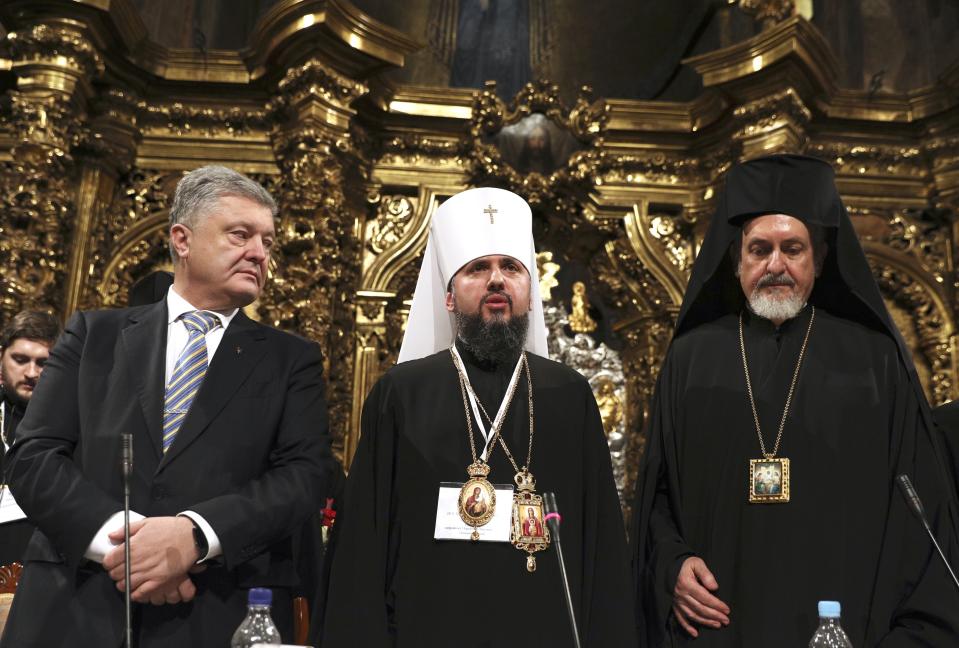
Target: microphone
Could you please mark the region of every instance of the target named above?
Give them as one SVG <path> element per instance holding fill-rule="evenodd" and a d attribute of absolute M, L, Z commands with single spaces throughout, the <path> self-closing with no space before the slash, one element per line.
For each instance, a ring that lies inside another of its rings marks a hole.
<path fill-rule="evenodd" d="M 544 492 L 544 500 L 545 520 L 550 532 L 552 543 L 556 551 L 573 635 L 574 647 L 580 648 L 581 646 L 575 612 L 572 600 L 564 558 L 562 553 L 560 531 L 561 516 L 558 512 L 554 492 Z"/>
<path fill-rule="evenodd" d="M 121 434 L 122 451 L 121 456 L 124 499 L 124 550 L 125 606 L 125 626 L 126 648 L 133 648 L 131 587 L 130 522 L 130 483 L 133 466 L 133 439 L 130 433 Z"/>
<path fill-rule="evenodd" d="M 959 581 L 949 562 L 938 543 L 926 518 L 923 505 L 908 475 L 904 474 L 899 474 L 895 479 L 898 486 L 908 506 L 920 521 L 923 525 L 942 561 L 946 567 L 956 586 L 959 590 Z"/>

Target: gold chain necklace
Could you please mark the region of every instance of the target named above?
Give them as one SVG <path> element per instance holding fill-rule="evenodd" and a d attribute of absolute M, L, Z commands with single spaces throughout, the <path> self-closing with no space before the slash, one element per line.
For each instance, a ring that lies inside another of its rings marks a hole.
<path fill-rule="evenodd" d="M 451 347 L 450 351 L 453 363 L 457 371 L 467 424 L 468 435 L 472 459 L 472 463 L 466 468 L 469 478 L 461 488 L 459 499 L 459 514 L 464 523 L 474 528 L 470 538 L 474 541 L 479 541 L 478 527 L 486 525 L 493 517 L 496 504 L 495 489 L 487 478 L 490 472 L 490 467 L 482 457 L 477 456 L 471 415 L 466 395 L 467 389 L 472 390 L 465 375 L 465 370 L 460 364 L 456 354 Z M 492 424 L 487 448 L 495 447 L 505 414 L 497 426 Z M 504 412 L 508 410 L 513 398 L 517 381 L 513 382 L 505 398 Z"/>
<path fill-rule="evenodd" d="M 524 351 L 520 359 L 527 378 L 529 414 L 529 434 L 528 451 L 525 465 L 519 466 L 500 432 L 505 419 L 505 413 L 496 426 L 465 376 L 465 369 L 459 364 L 456 355 L 452 354 L 458 372 L 473 459 L 470 469 L 481 463 L 486 471 L 481 477 L 484 482 L 489 472 L 489 466 L 476 457 L 471 418 L 466 393 L 468 389 L 482 414 L 492 429 L 488 447 L 493 448 L 498 441 L 516 473 L 514 479 L 518 489 L 513 498 L 510 541 L 517 549 L 527 553 L 526 570 L 531 573 L 536 570 L 535 552 L 548 548 L 550 541 L 549 531 L 545 524 L 542 497 L 535 493 L 535 479 L 530 471 L 534 428 L 533 392 L 531 374 L 527 357 Z M 467 504 L 464 511 L 464 495 L 470 501 L 468 488 L 477 488 L 470 483 L 477 480 L 478 475 L 465 484 L 460 494 L 460 516 L 468 524 L 472 524 Z M 511 405 L 516 386 L 515 382 L 507 395 L 506 410 Z M 478 540 L 478 532 L 474 524 L 473 541 Z"/>
<path fill-rule="evenodd" d="M 494 425 L 478 397 L 473 390 L 470 384 L 466 382 L 461 372 L 459 379 L 464 408 L 466 416 L 472 457 L 474 462 L 483 460 L 476 455 L 475 443 L 471 416 L 467 399 L 467 390 L 472 395 L 491 428 L 489 447 L 495 447 L 496 441 L 500 442 L 515 469 L 516 465 L 501 436 L 500 432 L 505 415 L 498 425 Z M 511 405 L 515 390 L 515 384 L 507 394 L 506 403 L 506 410 Z M 456 367 L 459 372 L 463 371 L 453 355 Z M 530 455 L 532 444 L 532 438 L 530 444 Z M 530 429 L 532 430 L 532 416 Z M 523 359 L 525 367 L 525 354 Z M 532 401 L 530 392 L 530 403 Z"/>
<path fill-rule="evenodd" d="M 749 502 L 754 503 L 781 503 L 788 502 L 790 497 L 790 463 L 788 458 L 775 456 L 778 452 L 795 388 L 815 317 L 815 308 L 813 305 L 810 318 L 792 378 L 775 442 L 771 452 L 767 452 L 752 388 L 743 334 L 743 314 L 739 315 L 739 340 L 747 390 L 761 452 L 762 459 L 749 459 Z"/>
<path fill-rule="evenodd" d="M 531 378 L 528 362 L 524 352 L 522 359 L 524 370 L 526 374 L 528 385 L 529 425 L 530 430 L 527 457 L 524 467 L 520 468 L 514 458 L 501 434 L 497 434 L 497 438 L 507 457 L 517 474 L 522 473 L 530 474 L 528 470 L 531 465 L 531 457 L 533 441 L 534 427 L 534 417 Z M 482 403 L 471 387 L 467 385 L 487 423 L 492 426 L 493 422 Z"/>

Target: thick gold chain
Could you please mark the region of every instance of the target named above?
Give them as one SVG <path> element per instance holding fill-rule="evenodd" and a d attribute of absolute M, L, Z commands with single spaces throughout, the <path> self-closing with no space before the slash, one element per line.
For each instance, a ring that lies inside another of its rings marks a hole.
<path fill-rule="evenodd" d="M 739 338 L 748 394 L 761 451 L 765 458 L 772 458 L 776 456 L 779 448 L 792 398 L 797 381 L 804 354 L 809 338 L 815 316 L 815 309 L 813 305 L 810 319 L 797 362 L 787 396 L 786 402 L 772 453 L 767 453 L 754 398 L 748 366 L 743 333 L 743 317 L 741 312 L 739 319 Z"/>
<path fill-rule="evenodd" d="M 477 463 L 477 459 L 471 415 L 467 399 L 467 390 L 472 394 L 480 409 L 492 428 L 493 424 L 474 391 L 465 378 L 465 370 L 460 364 L 455 354 L 451 351 L 451 355 L 454 365 L 457 370 L 468 428 L 468 434 L 473 462 Z M 488 442 L 488 446 L 495 446 L 496 441 L 499 440 L 515 468 L 516 465 L 500 436 L 500 430 L 505 419 L 505 414 L 499 426 L 491 430 L 491 437 L 492 441 Z M 506 411 L 508 411 L 515 393 L 516 384 L 514 382 L 506 397 Z M 528 377 L 529 372 L 524 351 L 522 358 Z M 532 403 L 532 395 L 530 390 L 530 403 Z M 532 435 L 532 414 L 531 416 L 531 437 Z M 532 442 L 530 441 L 530 451 Z"/>

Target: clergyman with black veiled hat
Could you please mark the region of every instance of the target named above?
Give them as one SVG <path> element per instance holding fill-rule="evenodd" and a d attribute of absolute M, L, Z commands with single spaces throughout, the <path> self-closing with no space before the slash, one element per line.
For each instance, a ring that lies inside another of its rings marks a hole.
<path fill-rule="evenodd" d="M 733 166 L 694 268 L 654 397 L 635 505 L 632 539 L 640 638 L 650 646 L 735 647 L 805 645 L 817 629 L 817 601 L 838 600 L 842 608 L 842 624 L 854 646 L 959 646 L 959 598 L 941 561 L 894 485 L 896 474 L 909 474 L 922 498 L 940 545 L 953 562 L 959 557 L 955 498 L 911 358 L 886 309 L 836 187 L 832 167 L 814 158 L 778 154 Z"/>
<path fill-rule="evenodd" d="M 361 438 L 350 469 L 343 508 L 338 515 L 323 640 L 323 647 L 573 646 L 563 586 L 554 552 L 543 495 L 554 491 L 562 519 L 562 546 L 582 645 L 597 648 L 636 648 L 625 532 L 600 415 L 588 381 L 576 371 L 548 359 L 543 305 L 540 297 L 530 207 L 521 197 L 501 189 L 476 187 L 447 199 L 434 215 L 397 366 L 380 378 L 364 402 Z"/>

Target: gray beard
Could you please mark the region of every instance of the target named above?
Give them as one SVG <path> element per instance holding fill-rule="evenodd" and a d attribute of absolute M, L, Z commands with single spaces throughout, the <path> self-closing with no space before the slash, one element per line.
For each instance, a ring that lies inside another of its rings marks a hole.
<path fill-rule="evenodd" d="M 749 306 L 753 313 L 763 318 L 774 321 L 783 321 L 795 318 L 803 309 L 806 303 L 799 295 L 792 295 L 777 299 L 756 289 L 749 298 Z"/>
<path fill-rule="evenodd" d="M 497 365 L 514 360 L 521 352 L 525 344 L 529 320 L 528 314 L 513 316 L 507 320 L 497 317 L 485 322 L 481 313 L 465 314 L 459 311 L 454 311 L 458 337 L 464 346 L 469 351 L 479 360 Z"/>

